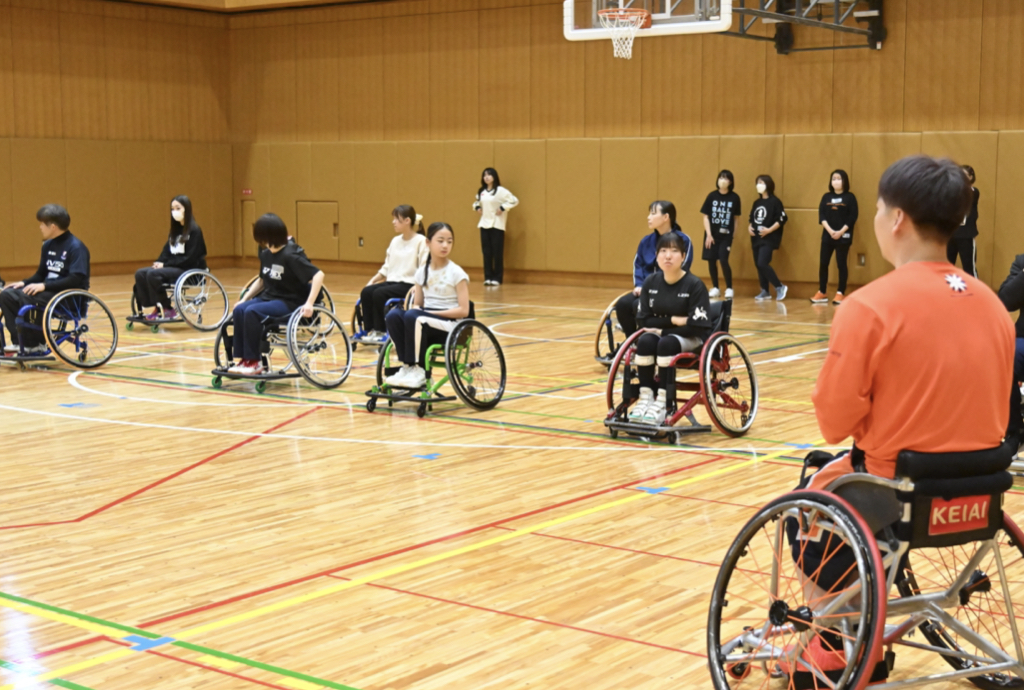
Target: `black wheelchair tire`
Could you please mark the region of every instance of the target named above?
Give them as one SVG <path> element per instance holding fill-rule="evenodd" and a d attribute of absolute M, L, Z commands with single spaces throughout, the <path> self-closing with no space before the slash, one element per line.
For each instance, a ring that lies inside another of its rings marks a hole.
<path fill-rule="evenodd" d="M 302 319 L 301 309 L 297 309 L 288 321 L 286 333 L 287 351 L 295 367 L 299 372 L 309 383 L 322 389 L 333 389 L 341 385 L 348 377 L 351 371 L 352 363 L 352 344 L 342 325 L 333 312 L 324 307 L 316 306 L 313 313 L 320 313 L 322 317 L 330 320 L 331 325 L 327 332 L 322 334 L 325 337 L 336 330 L 341 334 L 346 352 L 346 360 L 344 372 L 337 381 L 325 381 L 318 378 L 305 366 L 300 357 L 295 336 L 296 332 Z"/>
<path fill-rule="evenodd" d="M 210 332 L 218 329 L 228 317 L 230 310 L 227 292 L 222 283 L 208 271 L 199 269 L 192 269 L 183 273 L 175 283 L 173 294 L 174 304 L 179 317 L 188 325 L 202 332 Z M 202 276 L 208 283 L 212 282 L 212 288 L 219 291 L 223 305 L 222 313 L 218 315 L 206 315 L 205 319 L 201 311 L 197 319 L 186 307 L 182 293 L 187 281 L 195 276 Z M 210 318 L 210 316 L 216 316 L 215 320 Z"/>
<path fill-rule="evenodd" d="M 118 342 L 118 331 L 117 324 L 112 312 L 106 304 L 96 296 L 86 290 L 76 289 L 62 291 L 54 296 L 45 307 L 43 314 L 43 329 L 46 342 L 52 353 L 67 364 L 82 369 L 93 369 L 105 365 L 115 354 Z M 108 351 L 98 360 L 87 363 L 81 360 L 81 355 L 71 357 L 57 346 L 55 335 L 51 327 L 51 320 L 56 309 L 64 302 L 75 297 L 83 297 L 91 301 L 90 309 L 98 308 L 102 310 L 110 324 L 112 335 L 112 340 Z"/>
<path fill-rule="evenodd" d="M 731 437 L 738 437 L 748 433 L 756 417 L 759 398 L 759 387 L 753 363 L 749 355 L 737 339 L 729 333 L 716 333 L 706 342 L 701 354 L 700 367 L 700 376 L 701 388 L 704 395 L 706 409 L 714 425 L 724 434 Z M 738 426 L 728 419 L 718 406 L 716 397 L 712 394 L 716 373 L 712 371 L 715 351 L 724 347 L 730 349 L 732 358 L 740 357 L 745 367 L 737 374 L 747 377 L 751 391 L 750 411 L 743 423 Z"/>
<path fill-rule="evenodd" d="M 445 345 L 445 363 L 450 382 L 457 396 L 466 404 L 475 409 L 483 411 L 492 409 L 497 406 L 503 396 L 506 387 L 507 377 L 507 371 L 505 359 L 499 342 L 492 332 L 480 322 L 473 319 L 465 319 L 458 322 L 447 337 Z M 500 369 L 500 381 L 496 395 L 488 400 L 483 400 L 477 397 L 477 387 L 461 378 L 456 362 L 456 348 L 459 340 L 465 332 L 472 328 L 476 329 L 488 339 L 497 355 Z"/>

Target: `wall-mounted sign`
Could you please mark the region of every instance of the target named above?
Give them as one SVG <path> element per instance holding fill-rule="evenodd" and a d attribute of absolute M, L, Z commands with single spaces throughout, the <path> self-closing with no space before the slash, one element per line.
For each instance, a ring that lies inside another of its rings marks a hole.
<path fill-rule="evenodd" d="M 242 195 L 245 196 L 251 196 L 252 194 L 252 189 L 251 189 L 245 188 L 247 189 L 242 189 Z"/>

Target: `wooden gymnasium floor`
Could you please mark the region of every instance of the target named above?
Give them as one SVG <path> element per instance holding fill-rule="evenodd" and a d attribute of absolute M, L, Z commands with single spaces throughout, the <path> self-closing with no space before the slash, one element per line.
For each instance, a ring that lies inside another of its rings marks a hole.
<path fill-rule="evenodd" d="M 57 686 L 98 690 L 169 688 L 356 688 L 360 690 L 516 688 L 654 689 L 710 687 L 704 659 L 708 594 L 724 551 L 751 510 L 795 485 L 805 448 L 821 444 L 809 397 L 825 350 L 833 307 L 815 307 L 798 298 L 781 304 L 736 300 L 732 330 L 754 356 L 762 388 L 762 407 L 751 435 L 735 441 L 716 433 L 695 436 L 688 448 L 610 439 L 603 428 L 605 370 L 592 359 L 592 340 L 599 312 L 620 290 L 509 285 L 487 291 L 477 282 L 470 287 L 480 318 L 499 334 L 510 371 L 508 394 L 497 409 L 484 414 L 450 402 L 420 421 L 410 408 L 366 412 L 364 391 L 371 385 L 373 354 L 359 348 L 352 375 L 339 391 L 325 392 L 295 381 L 271 384 L 263 396 L 245 382 L 210 388 L 212 337 L 177 324 L 158 333 L 124 330 L 131 280 L 124 276 L 96 278 L 93 288 L 119 316 L 121 342 L 113 362 L 98 371 L 0 369 L 3 435 L 0 597 L 0 688 Z M 327 282 L 346 321 L 363 279 L 331 276 Z M 240 269 L 217 272 L 233 297 L 251 275 Z M 913 654 L 901 653 L 897 673 L 918 665 Z M 929 670 L 944 670 L 940 659 L 921 656 Z M 152 648 L 152 635 L 174 638 Z M 671 489 L 654 495 L 638 487 Z"/>

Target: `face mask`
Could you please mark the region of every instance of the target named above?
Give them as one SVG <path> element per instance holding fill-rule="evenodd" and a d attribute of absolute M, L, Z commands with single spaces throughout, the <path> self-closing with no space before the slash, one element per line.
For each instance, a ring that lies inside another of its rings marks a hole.
<path fill-rule="evenodd" d="M 763 194 L 766 190 L 767 188 L 765 184 L 763 183 L 757 183 L 756 188 L 756 189 L 759 194 Z"/>
<path fill-rule="evenodd" d="M 184 221 L 185 214 L 183 210 L 172 210 L 172 218 L 176 221 L 180 223 Z"/>
<path fill-rule="evenodd" d="M 718 186 L 727 188 L 728 187 L 730 183 L 728 179 L 726 178 L 721 178 L 718 182 Z"/>

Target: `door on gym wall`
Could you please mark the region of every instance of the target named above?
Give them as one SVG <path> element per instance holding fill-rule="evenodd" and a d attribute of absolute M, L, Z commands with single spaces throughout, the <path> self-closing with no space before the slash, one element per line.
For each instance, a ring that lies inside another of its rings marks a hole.
<path fill-rule="evenodd" d="M 338 260 L 340 256 L 339 243 L 339 212 L 338 203 L 333 201 L 298 201 L 296 205 L 296 239 L 302 246 L 310 259 Z"/>

